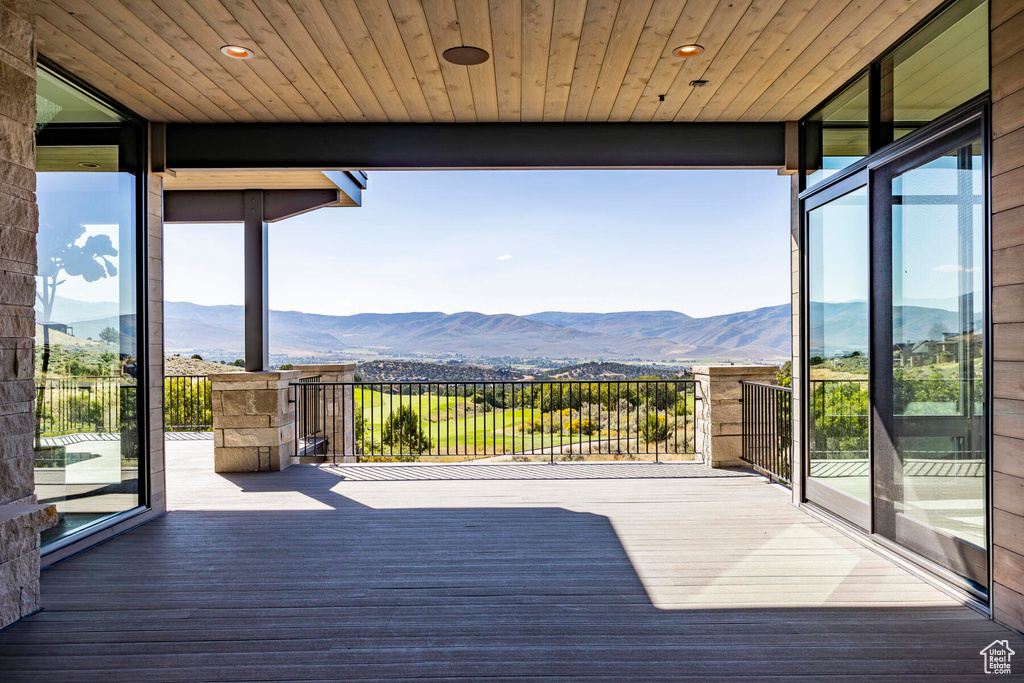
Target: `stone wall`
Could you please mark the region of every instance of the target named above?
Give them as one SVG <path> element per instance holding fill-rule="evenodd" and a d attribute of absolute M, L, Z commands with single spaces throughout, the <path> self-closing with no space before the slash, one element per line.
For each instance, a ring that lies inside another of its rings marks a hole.
<path fill-rule="evenodd" d="M 33 378 L 34 309 L 38 212 L 35 196 L 35 66 L 34 33 L 27 4 L 17 0 L 0 0 L 0 628 L 39 609 L 39 532 L 57 522 L 54 507 L 37 505 L 34 492 L 33 449 L 35 384 Z"/>
<path fill-rule="evenodd" d="M 222 373 L 211 375 L 215 463 L 215 472 L 249 472 L 282 470 L 290 465 L 295 446 L 295 407 L 289 400 L 289 384 L 302 376 L 299 370 Z"/>
<path fill-rule="evenodd" d="M 992 219 L 993 413 L 994 439 L 992 445 L 993 469 L 993 587 L 991 599 L 995 620 L 1024 632 L 1024 40 L 1024 3 L 1019 0 L 992 0 L 990 7 L 991 14 L 992 166 Z"/>
<path fill-rule="evenodd" d="M 696 411 L 695 440 L 698 457 L 706 464 L 714 468 L 746 466 L 742 459 L 742 382 L 775 383 L 778 368 L 774 366 L 746 365 L 708 365 L 694 367 L 697 400 Z"/>

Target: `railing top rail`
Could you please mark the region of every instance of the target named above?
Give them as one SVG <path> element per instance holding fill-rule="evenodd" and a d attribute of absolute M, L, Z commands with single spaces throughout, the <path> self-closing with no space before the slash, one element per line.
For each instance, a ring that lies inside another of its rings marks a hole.
<path fill-rule="evenodd" d="M 101 379 L 105 380 L 114 379 L 121 379 L 125 376 L 119 374 L 105 375 L 60 375 L 48 374 L 45 378 L 46 380 L 97 380 Z M 35 379 L 40 381 L 44 378 L 37 375 Z"/>
<path fill-rule="evenodd" d="M 164 377 L 165 379 L 188 378 L 207 379 L 209 375 L 201 374 L 165 374 Z"/>
<path fill-rule="evenodd" d="M 491 384 L 514 385 L 545 384 L 661 384 L 679 384 L 696 383 L 694 379 L 664 379 L 618 380 L 556 379 L 521 380 L 408 380 L 351 381 L 309 382 L 312 378 L 304 378 L 290 382 L 289 384 L 312 383 L 328 385 L 365 386 L 394 385 L 468 385 Z"/>
<path fill-rule="evenodd" d="M 856 382 L 868 382 L 869 378 L 809 378 L 809 381 L 813 383 L 823 383 Z"/>
<path fill-rule="evenodd" d="M 741 385 L 762 387 L 782 392 L 792 393 L 792 388 L 779 385 L 763 383 L 764 382 L 741 381 Z"/>

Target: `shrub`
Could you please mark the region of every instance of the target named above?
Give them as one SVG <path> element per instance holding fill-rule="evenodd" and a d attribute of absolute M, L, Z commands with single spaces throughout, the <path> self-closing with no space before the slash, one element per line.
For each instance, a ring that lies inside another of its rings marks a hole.
<path fill-rule="evenodd" d="M 68 402 L 68 410 L 74 420 L 81 428 L 102 430 L 104 426 L 104 405 L 102 401 L 92 399 L 89 393 L 81 392 L 70 396 Z"/>
<path fill-rule="evenodd" d="M 236 367 L 244 367 L 245 365 L 245 360 L 240 358 L 233 361 L 232 365 Z M 285 369 L 282 365 L 281 369 Z M 286 369 L 290 369 L 290 367 Z"/>
<path fill-rule="evenodd" d="M 367 454 L 358 456 L 357 461 L 363 463 L 378 463 L 401 462 L 416 462 L 419 456 L 413 455 L 387 455 Z"/>
<path fill-rule="evenodd" d="M 191 357 L 192 360 L 203 360 L 202 356 L 199 354 L 193 354 Z"/>
<path fill-rule="evenodd" d="M 598 430 L 594 424 L 588 419 L 577 418 L 569 420 L 568 425 L 568 433 L 571 435 L 584 435 L 588 436 L 596 434 Z"/>
<path fill-rule="evenodd" d="M 640 429 L 641 435 L 646 443 L 655 443 L 668 440 L 671 433 L 667 420 L 663 417 L 656 415 L 649 415 L 641 425 Z"/>
<path fill-rule="evenodd" d="M 181 430 L 191 431 L 212 429 L 212 394 L 209 382 L 200 380 L 165 379 L 164 410 L 166 428 L 170 431 Z"/>
<path fill-rule="evenodd" d="M 417 454 L 428 452 L 432 445 L 429 439 L 423 431 L 420 422 L 418 414 L 410 406 L 401 406 L 388 417 L 383 426 L 381 443 L 392 448 L 399 448 Z"/>
<path fill-rule="evenodd" d="M 527 418 L 520 427 L 519 430 L 524 433 L 543 432 L 545 424 L 542 418 Z"/>

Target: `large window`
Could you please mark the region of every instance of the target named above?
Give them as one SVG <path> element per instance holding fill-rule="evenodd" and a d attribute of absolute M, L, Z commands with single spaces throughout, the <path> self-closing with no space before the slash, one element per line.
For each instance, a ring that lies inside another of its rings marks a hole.
<path fill-rule="evenodd" d="M 880 112 L 882 124 L 882 144 L 899 138 L 988 90 L 988 9 L 986 0 L 961 0 L 930 22 L 901 45 L 882 61 L 880 71 Z"/>
<path fill-rule="evenodd" d="M 868 78 L 866 73 L 809 116 L 805 124 L 805 167 L 808 174 L 807 185 L 813 185 L 867 156 L 870 152 L 869 143 L 869 107 Z"/>
<path fill-rule="evenodd" d="M 802 172 L 805 187 L 813 187 L 887 145 L 981 95 L 989 89 L 988 38 L 988 0 L 958 0 L 869 67 L 851 83 L 820 106 L 802 121 Z"/>
<path fill-rule="evenodd" d="M 43 534 L 43 544 L 55 542 L 107 518 L 140 507 L 144 487 L 140 485 L 141 441 L 145 426 L 139 387 L 144 385 L 139 319 L 140 283 L 138 231 L 141 126 L 57 76 L 40 67 L 37 82 L 37 196 L 39 212 L 35 369 L 37 392 L 35 411 L 35 482 L 39 502 L 56 504 L 60 523 Z"/>

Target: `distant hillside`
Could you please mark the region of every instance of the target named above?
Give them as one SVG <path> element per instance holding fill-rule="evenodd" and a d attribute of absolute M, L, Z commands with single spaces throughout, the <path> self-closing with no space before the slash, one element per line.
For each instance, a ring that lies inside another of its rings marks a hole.
<path fill-rule="evenodd" d="M 692 356 L 694 349 L 686 344 L 659 337 L 624 337 L 552 325 L 509 314 L 489 315 L 472 312 L 449 314 L 434 312 L 397 314 L 361 314 L 349 316 L 330 316 L 290 311 L 270 311 L 271 344 L 274 354 L 302 358 L 324 356 L 367 357 L 449 356 L 458 355 L 475 358 L 490 357 L 628 359 L 684 359 Z M 239 306 L 202 306 L 189 303 L 167 302 L 165 306 L 165 344 L 168 352 L 238 355 L 243 347 L 243 309 Z"/>
<path fill-rule="evenodd" d="M 784 358 L 790 356 L 791 332 L 791 314 L 789 304 L 744 312 L 703 318 L 694 318 L 672 311 L 625 312 L 604 314 L 549 312 L 528 315 L 528 319 L 569 326 L 579 330 L 626 336 L 657 336 L 691 347 L 695 358 L 714 358 L 734 360 L 751 360 Z"/>
<path fill-rule="evenodd" d="M 650 365 L 637 365 L 609 362 L 591 362 L 558 368 L 535 375 L 537 379 L 596 380 L 621 380 L 636 379 L 642 377 L 660 377 L 671 378 L 679 375 L 682 370 Z"/>
<path fill-rule="evenodd" d="M 214 373 L 233 372 L 240 372 L 245 368 L 232 365 L 224 364 L 178 356 L 172 355 L 164 357 L 164 373 L 169 376 L 178 375 L 205 375 Z"/>
<path fill-rule="evenodd" d="M 393 381 L 426 381 L 439 380 L 456 382 L 461 381 L 511 381 L 523 379 L 525 374 L 507 369 L 486 367 L 469 363 L 426 363 L 422 362 L 377 360 L 361 363 L 357 366 L 356 373 L 364 382 Z"/>
<path fill-rule="evenodd" d="M 535 359 L 640 363 L 716 361 L 776 361 L 790 358 L 792 331 L 789 304 L 696 319 L 676 311 L 634 311 L 599 313 L 549 311 L 528 315 L 425 312 L 336 316 L 290 311 L 270 311 L 272 363 L 345 359 L 480 360 L 491 366 Z M 192 303 L 166 302 L 164 308 L 165 351 L 188 356 L 198 352 L 205 358 L 230 361 L 243 355 L 243 306 L 204 306 Z M 866 336 L 866 303 L 860 302 L 817 304 L 815 320 L 827 320 L 829 349 L 812 349 L 812 355 L 828 356 L 860 349 Z M 103 327 L 112 326 L 131 333 L 131 316 L 114 317 L 114 304 L 76 302 L 58 298 L 59 321 L 73 325 L 76 337 L 97 337 Z M 947 309 L 913 305 L 904 306 L 904 338 L 909 341 L 931 338 L 957 328 L 956 313 Z M 820 329 L 814 328 L 811 338 L 820 338 Z M 75 319 L 75 310 L 84 314 Z"/>

